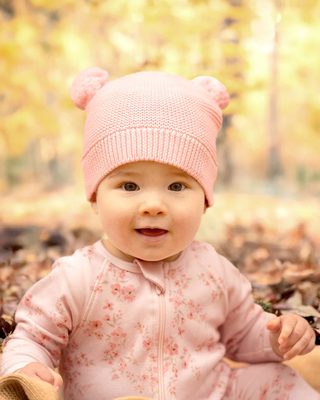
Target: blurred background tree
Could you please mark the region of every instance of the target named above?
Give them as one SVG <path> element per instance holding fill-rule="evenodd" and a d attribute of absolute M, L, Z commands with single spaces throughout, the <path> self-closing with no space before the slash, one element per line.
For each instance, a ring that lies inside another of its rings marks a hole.
<path fill-rule="evenodd" d="M 297 194 L 304 190 L 313 195 L 320 196 L 320 94 L 318 88 L 320 57 L 320 38 L 318 34 L 320 3 L 316 0 L 220 0 L 165 0 L 160 2 L 153 0 L 0 0 L 0 190 L 4 193 L 24 185 L 50 191 L 66 185 L 75 185 L 83 192 L 83 186 L 80 161 L 85 113 L 78 110 L 70 100 L 69 91 L 72 80 L 80 71 L 90 66 L 98 66 L 108 71 L 112 80 L 124 75 L 144 70 L 159 70 L 181 75 L 191 79 L 199 75 L 212 75 L 223 82 L 231 95 L 231 103 L 224 113 L 224 127 L 218 139 L 219 172 L 216 189 L 221 190 L 227 186 L 239 190 Z"/>

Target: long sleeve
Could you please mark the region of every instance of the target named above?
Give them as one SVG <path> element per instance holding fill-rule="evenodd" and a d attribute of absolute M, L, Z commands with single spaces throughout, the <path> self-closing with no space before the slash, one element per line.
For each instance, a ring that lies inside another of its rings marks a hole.
<path fill-rule="evenodd" d="M 269 332 L 266 327 L 267 322 L 271 319 L 275 317 L 273 314 L 267 313 L 258 305 L 253 301 L 251 284 L 228 260 L 220 256 L 224 273 L 225 284 L 227 289 L 227 297 L 224 306 L 227 310 L 227 316 L 224 324 L 220 327 L 221 341 L 226 347 L 226 356 L 232 360 L 253 363 L 272 361 L 283 361 L 283 359 L 275 354 L 270 343 L 269 336 Z"/>
<path fill-rule="evenodd" d="M 1 375 L 10 373 L 32 362 L 40 362 L 52 368 L 57 367 L 62 349 L 67 345 L 70 332 L 81 322 L 81 312 L 85 307 L 85 297 L 81 291 L 83 287 L 83 274 L 77 273 L 75 265 L 70 263 L 71 257 L 63 257 L 54 264 L 52 272 L 30 288 L 20 302 L 17 308 L 15 318 L 17 325 L 15 331 L 4 343 L 1 361 Z"/>

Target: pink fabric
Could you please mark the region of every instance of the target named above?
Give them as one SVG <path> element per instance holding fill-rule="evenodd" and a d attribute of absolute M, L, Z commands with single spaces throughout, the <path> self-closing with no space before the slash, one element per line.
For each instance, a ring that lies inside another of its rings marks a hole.
<path fill-rule="evenodd" d="M 52 272 L 33 286 L 22 299 L 16 313 L 17 329 L 6 343 L 1 360 L 1 374 L 7 374 L 22 366 L 34 361 L 42 362 L 52 368 L 57 366 L 61 357 L 60 371 L 65 381 L 65 400 L 98 399 L 110 400 L 125 396 L 141 396 L 157 400 L 224 399 L 230 378 L 230 370 L 221 359 L 225 355 L 234 360 L 256 363 L 281 360 L 270 347 L 269 334 L 265 326 L 272 316 L 253 303 L 250 284 L 228 260 L 218 254 L 209 243 L 193 241 L 174 262 L 148 262 L 136 259 L 132 264 L 112 256 L 99 240 L 95 245 L 78 250 L 71 256 L 57 259 Z"/>
<path fill-rule="evenodd" d="M 172 165 L 183 170 L 196 179 L 203 189 L 210 208 L 213 204 L 213 187 L 217 174 L 216 138 L 222 123 L 221 108 L 228 106 L 229 96 L 225 87 L 216 79 L 209 77 L 199 77 L 191 81 L 185 78 L 166 73 L 149 71 L 132 74 L 107 83 L 107 72 L 96 68 L 90 68 L 78 74 L 71 88 L 71 97 L 78 107 L 87 111 L 82 159 L 82 163 L 87 199 L 91 200 L 93 195 L 102 179 L 115 168 L 127 163 L 144 160 L 160 162 Z"/>
<path fill-rule="evenodd" d="M 224 400 L 300 400 L 304 399 L 313 400 L 320 400 L 320 394 L 315 391 L 298 373 L 286 365 L 277 363 L 266 363 L 262 364 L 250 365 L 246 367 L 230 371 L 229 379 Z"/>

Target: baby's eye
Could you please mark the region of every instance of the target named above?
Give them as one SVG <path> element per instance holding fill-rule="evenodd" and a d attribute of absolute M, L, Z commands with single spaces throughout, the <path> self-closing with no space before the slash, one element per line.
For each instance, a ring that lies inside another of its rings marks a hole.
<path fill-rule="evenodd" d="M 185 185 L 181 183 L 177 182 L 172 184 L 171 183 L 170 187 L 175 187 L 179 189 L 179 187 L 184 186 L 185 188 Z M 173 190 L 176 191 L 180 191 L 183 189 L 179 190 Z"/>
<path fill-rule="evenodd" d="M 124 187 L 128 189 L 128 190 L 125 189 L 125 191 L 131 191 L 135 191 L 135 187 L 136 187 L 138 186 L 134 183 L 130 182 L 127 182 L 122 185 L 121 186 L 121 187 L 125 186 Z M 132 189 L 133 186 L 133 190 Z"/>

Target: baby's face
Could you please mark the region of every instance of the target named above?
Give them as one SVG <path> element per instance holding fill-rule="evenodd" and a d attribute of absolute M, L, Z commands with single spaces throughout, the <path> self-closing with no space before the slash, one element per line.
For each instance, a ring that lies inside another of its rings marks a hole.
<path fill-rule="evenodd" d="M 202 216 L 206 211 L 204 191 L 197 181 L 180 169 L 172 166 L 151 161 L 141 161 L 123 165 L 112 171 L 100 184 L 97 191 L 96 201 L 92 203 L 93 211 L 99 215 L 104 232 L 108 238 L 103 241 L 106 248 L 114 255 L 126 261 L 131 262 L 136 258 L 148 261 L 172 261 L 179 257 L 180 252 L 192 242 L 198 230 Z M 143 234 L 137 230 L 149 227 L 157 227 L 168 231 L 163 236 L 147 236 L 148 230 Z M 180 172 L 185 176 L 177 176 Z"/>

